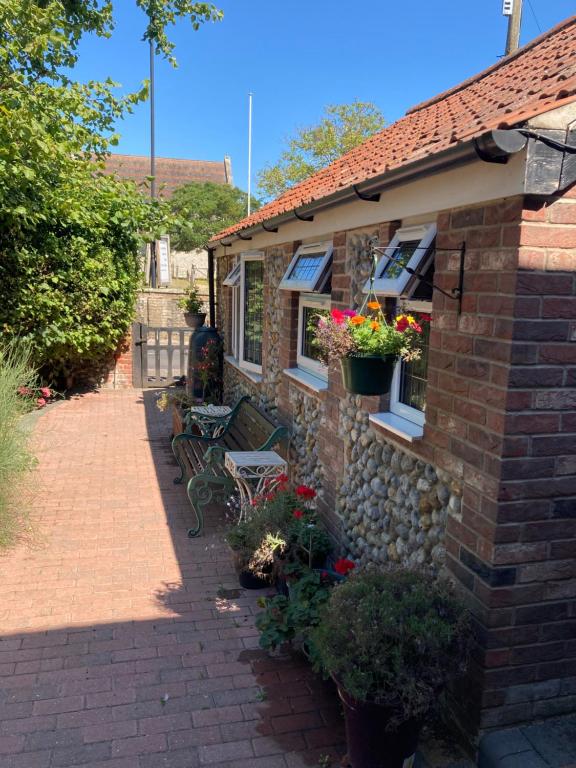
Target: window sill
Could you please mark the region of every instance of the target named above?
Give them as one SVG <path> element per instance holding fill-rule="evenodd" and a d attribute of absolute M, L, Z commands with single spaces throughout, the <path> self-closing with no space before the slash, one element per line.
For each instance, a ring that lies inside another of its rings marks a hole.
<path fill-rule="evenodd" d="M 316 393 L 322 392 L 328 389 L 328 382 L 322 379 L 304 371 L 298 368 L 292 368 L 290 369 L 284 369 L 283 372 L 286 376 Z"/>
<path fill-rule="evenodd" d="M 385 429 L 393 433 L 409 442 L 413 442 L 422 439 L 423 435 L 423 426 L 421 426 L 390 412 L 383 412 L 369 415 L 369 420 L 372 424 Z"/>
<path fill-rule="evenodd" d="M 227 363 L 233 367 L 245 376 L 254 383 L 257 384 L 261 383 L 262 379 L 262 375 L 252 371 L 250 371 L 241 366 L 241 365 L 237 359 L 227 354 L 224 359 L 226 363 Z"/>

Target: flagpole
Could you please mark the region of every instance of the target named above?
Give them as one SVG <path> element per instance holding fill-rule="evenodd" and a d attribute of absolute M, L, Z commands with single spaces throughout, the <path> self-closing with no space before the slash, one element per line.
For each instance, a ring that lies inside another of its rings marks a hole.
<path fill-rule="evenodd" d="M 247 215 L 249 216 L 251 212 L 251 174 L 252 152 L 252 106 L 253 96 L 252 92 L 249 92 L 249 105 L 248 128 L 248 181 L 247 188 L 248 186 L 247 205 Z"/>
<path fill-rule="evenodd" d="M 150 194 L 153 201 L 156 197 L 156 165 L 155 142 L 155 96 L 154 45 L 153 40 L 149 40 L 150 66 L 150 171 L 151 181 Z M 150 272 L 150 283 L 152 288 L 157 288 L 157 282 L 156 243 L 153 240 L 150 245 L 151 249 Z"/>

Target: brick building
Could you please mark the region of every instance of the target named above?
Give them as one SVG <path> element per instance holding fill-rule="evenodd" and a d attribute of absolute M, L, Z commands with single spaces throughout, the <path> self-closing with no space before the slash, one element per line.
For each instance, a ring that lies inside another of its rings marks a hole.
<path fill-rule="evenodd" d="M 402 119 L 241 222 L 216 236 L 211 243 L 217 266 L 218 321 L 226 342 L 225 384 L 229 400 L 247 391 L 277 420 L 291 426 L 292 475 L 318 487 L 324 517 L 343 548 L 360 561 L 419 563 L 433 562 L 448 569 L 459 582 L 476 619 L 477 643 L 460 713 L 469 733 L 576 710 L 576 345 L 576 167 L 574 154 L 576 118 L 576 18 L 572 18 L 477 76 L 408 112 Z M 323 368 L 310 345 L 306 319 L 320 308 L 360 306 L 371 266 L 367 242 L 373 237 L 391 254 L 426 278 L 424 282 L 383 258 L 377 269 L 376 291 L 387 301 L 432 313 L 427 365 L 398 364 L 390 396 L 362 398 L 345 393 L 338 368 Z M 463 264 L 462 299 L 454 294 Z"/>

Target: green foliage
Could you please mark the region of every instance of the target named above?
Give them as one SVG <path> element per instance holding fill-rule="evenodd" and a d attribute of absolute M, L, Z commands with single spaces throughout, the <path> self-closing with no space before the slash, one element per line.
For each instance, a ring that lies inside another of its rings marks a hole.
<path fill-rule="evenodd" d="M 360 701 L 371 701 L 389 706 L 395 710 L 395 725 L 411 718 L 422 719 L 433 706 L 440 691 L 450 678 L 462 671 L 466 662 L 470 631 L 468 614 L 454 596 L 448 582 L 434 580 L 429 574 L 399 569 L 369 570 L 357 573 L 334 590 L 312 638 L 321 667 L 336 680 L 349 695 Z"/>
<path fill-rule="evenodd" d="M 51 377 L 71 377 L 88 362 L 99 361 L 114 352 L 131 321 L 141 272 L 140 255 L 144 241 L 165 232 L 171 220 L 161 203 L 146 201 L 133 184 L 103 175 L 99 160 L 117 140 L 113 123 L 146 96 L 146 88 L 119 100 L 114 94 L 112 81 L 81 83 L 71 81 L 71 71 L 77 59 L 77 45 L 86 32 L 109 36 L 113 23 L 113 3 L 105 0 L 0 0 L 0 254 L 0 283 L 4 292 L 0 306 L 0 331 L 9 338 L 18 336 L 32 343 L 34 361 Z M 218 15 L 211 5 L 180 0 L 136 0 L 150 16 L 145 36 L 154 40 L 158 51 L 171 58 L 172 47 L 164 28 L 179 16 L 190 16 L 194 25 Z"/>
<path fill-rule="evenodd" d="M 317 662 L 317 654 L 311 641 L 311 632 L 320 622 L 321 611 L 329 599 L 333 584 L 327 573 L 300 568 L 296 573 L 296 579 L 290 582 L 290 596 L 279 595 L 265 600 L 264 611 L 257 616 L 256 625 L 260 633 L 260 646 L 268 650 L 277 648 L 286 642 L 296 642 L 305 648 L 308 654 Z M 287 576 L 293 575 L 289 571 Z"/>
<path fill-rule="evenodd" d="M 19 396 L 18 391 L 24 388 L 34 390 L 37 385 L 36 375 L 30 363 L 30 350 L 24 345 L 15 341 L 0 347 L 0 549 L 11 543 L 18 528 L 19 510 L 15 502 L 21 491 L 21 483 L 24 476 L 33 466 L 33 459 L 28 449 L 26 433 L 22 425 L 21 418 L 31 407 L 26 398 Z"/>
<path fill-rule="evenodd" d="M 200 296 L 198 287 L 193 283 L 186 295 L 179 300 L 178 305 L 183 310 L 188 313 L 197 314 L 203 312 L 204 303 Z"/>
<path fill-rule="evenodd" d="M 205 247 L 213 235 L 237 222 L 245 216 L 247 209 L 247 193 L 235 187 L 211 182 L 194 182 L 176 189 L 169 202 L 171 209 L 178 220 L 171 233 L 171 243 L 174 248 L 181 251 L 188 251 Z M 259 208 L 260 202 L 252 196 L 250 205 L 253 211 Z"/>
<path fill-rule="evenodd" d="M 319 124 L 298 129 L 293 137 L 288 139 L 287 147 L 282 153 L 277 163 L 267 166 L 259 172 L 257 180 L 258 189 L 265 198 L 273 199 L 360 144 L 384 127 L 385 121 L 380 111 L 374 104 L 356 100 L 350 104 L 336 105 L 328 105 Z"/>

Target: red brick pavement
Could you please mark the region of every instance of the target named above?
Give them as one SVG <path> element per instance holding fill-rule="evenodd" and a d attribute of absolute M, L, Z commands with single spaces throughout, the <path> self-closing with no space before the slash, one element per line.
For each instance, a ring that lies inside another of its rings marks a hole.
<path fill-rule="evenodd" d="M 97 392 L 57 405 L 41 415 L 34 435 L 39 464 L 36 476 L 32 543 L 23 543 L 0 558 L 0 760 L 1 768 L 197 768 L 290 768 L 337 763 L 343 738 L 338 706 L 333 691 L 313 676 L 308 666 L 296 658 L 272 659 L 258 649 L 254 619 L 257 595 L 239 590 L 217 523 L 201 539 L 189 540 L 185 533 L 191 517 L 183 488 L 172 484 L 176 471 L 168 447 L 169 419 L 155 409 L 153 392 Z"/>

